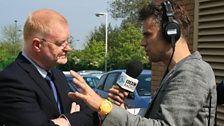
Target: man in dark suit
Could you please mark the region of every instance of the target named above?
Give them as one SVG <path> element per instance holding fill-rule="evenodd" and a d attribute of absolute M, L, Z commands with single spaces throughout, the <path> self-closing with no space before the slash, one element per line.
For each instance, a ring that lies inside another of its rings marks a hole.
<path fill-rule="evenodd" d="M 65 64 L 67 60 L 66 54 L 72 50 L 67 40 L 70 34 L 67 20 L 60 14 L 52 10 L 42 9 L 33 12 L 28 18 L 24 26 L 24 47 L 22 52 L 18 56 L 15 61 L 0 73 L 0 125 L 11 126 L 52 126 L 56 125 L 65 126 L 97 126 L 99 123 L 98 114 L 90 109 L 81 101 L 74 101 L 68 98 L 67 94 L 70 90 L 65 77 L 61 71 L 55 68 L 56 65 L 61 64 Z"/>

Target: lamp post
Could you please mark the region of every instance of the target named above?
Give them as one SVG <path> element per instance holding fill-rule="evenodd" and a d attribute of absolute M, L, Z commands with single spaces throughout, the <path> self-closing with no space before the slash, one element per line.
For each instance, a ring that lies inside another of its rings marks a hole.
<path fill-rule="evenodd" d="M 18 20 L 14 20 L 15 26 L 15 28 L 13 32 L 13 36 L 12 40 L 13 38 L 14 50 L 14 55 L 16 55 L 16 53 L 18 49 L 18 48 L 15 47 L 17 46 L 16 43 L 19 42 L 20 42 L 20 38 L 21 34 L 19 33 L 23 30 L 20 30 L 17 24 L 18 22 Z"/>
<path fill-rule="evenodd" d="M 107 12 L 99 12 L 94 14 L 98 17 L 103 16 L 107 17 L 105 19 L 105 72 L 107 72 L 107 55 L 108 41 L 108 37 L 107 32 L 108 34 L 107 28 L 108 16 Z"/>
<path fill-rule="evenodd" d="M 15 46 L 14 51 L 14 55 L 16 55 L 16 48 L 17 34 L 17 30 L 18 32 L 17 27 L 17 22 L 19 21 L 15 20 L 14 19 L 15 25 L 14 38 L 14 48 Z"/>

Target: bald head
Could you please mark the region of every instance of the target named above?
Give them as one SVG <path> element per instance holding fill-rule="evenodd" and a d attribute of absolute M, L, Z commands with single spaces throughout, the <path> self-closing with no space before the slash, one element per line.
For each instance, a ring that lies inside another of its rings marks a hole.
<path fill-rule="evenodd" d="M 32 20 L 39 22 L 41 24 L 45 24 L 47 26 L 51 26 L 53 21 L 54 22 L 56 21 L 62 24 L 65 23 L 67 23 L 66 19 L 60 14 L 57 12 L 53 10 L 45 9 L 41 9 L 43 10 L 38 10 L 33 12 L 31 16 Z"/>
<path fill-rule="evenodd" d="M 58 64 L 65 64 L 67 61 L 66 53 L 72 50 L 71 49 L 69 45 L 67 40 L 70 34 L 68 23 L 64 16 L 53 10 L 46 9 L 42 9 L 40 10 L 34 11 L 27 19 L 27 20 L 24 26 L 24 45 L 23 50 L 28 57 L 41 67 L 47 70 L 57 65 Z"/>
<path fill-rule="evenodd" d="M 54 31 L 51 31 L 52 27 L 59 25 L 63 27 L 68 27 L 68 23 L 66 19 L 62 15 L 57 12 L 53 10 L 46 9 L 43 9 L 35 11 L 27 18 L 27 20 L 24 26 L 24 38 L 25 42 L 29 41 L 33 38 L 31 37 L 39 36 L 37 35 L 45 36 L 49 34 Z"/>

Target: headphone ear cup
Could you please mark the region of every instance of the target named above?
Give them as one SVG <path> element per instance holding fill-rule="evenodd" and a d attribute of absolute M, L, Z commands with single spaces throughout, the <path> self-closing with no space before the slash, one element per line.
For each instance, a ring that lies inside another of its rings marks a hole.
<path fill-rule="evenodd" d="M 172 21 L 174 22 L 164 22 L 162 26 L 162 34 L 165 40 L 173 45 L 175 45 L 176 41 L 180 38 L 180 31 L 181 33 L 180 28 L 178 22 L 175 20 Z M 174 42 L 173 44 L 172 39 L 173 37 L 175 41 Z"/>
<path fill-rule="evenodd" d="M 161 4 L 163 8 L 162 23 L 161 22 L 162 26 L 162 34 L 164 38 L 167 42 L 171 43 L 172 47 L 174 47 L 176 43 L 176 41 L 180 38 L 181 32 L 179 24 L 177 20 L 175 20 L 175 17 L 173 11 L 172 5 L 170 1 L 168 0 L 166 0 L 162 3 Z"/>

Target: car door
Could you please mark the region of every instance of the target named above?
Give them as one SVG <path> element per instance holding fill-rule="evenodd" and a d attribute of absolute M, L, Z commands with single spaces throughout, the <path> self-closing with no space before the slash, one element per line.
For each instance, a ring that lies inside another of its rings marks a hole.
<path fill-rule="evenodd" d="M 117 80 L 121 73 L 122 72 L 110 72 L 112 73 L 107 73 L 107 74 L 102 76 L 99 83 L 99 87 L 95 90 L 101 97 L 106 98 L 108 97 L 108 91 L 112 86 L 112 85 L 116 84 Z M 126 105 L 131 108 L 137 107 L 136 106 L 136 104 L 139 104 L 138 101 L 135 101 L 136 91 L 134 93 L 130 93 L 130 94 L 125 100 Z"/>
<path fill-rule="evenodd" d="M 113 73 L 108 73 L 103 75 L 100 80 L 99 83 L 99 84 L 95 91 L 97 91 L 95 92 L 104 98 L 107 98 L 108 96 L 108 90 L 113 86 L 111 85 L 116 84 L 117 79 L 120 74 L 120 72 L 111 72 Z"/>

